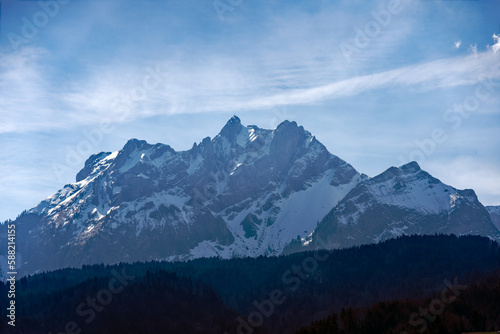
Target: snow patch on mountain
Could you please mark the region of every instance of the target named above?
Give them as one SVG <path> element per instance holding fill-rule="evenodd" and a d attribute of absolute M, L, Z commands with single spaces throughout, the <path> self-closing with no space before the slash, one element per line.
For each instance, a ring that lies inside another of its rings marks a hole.
<path fill-rule="evenodd" d="M 456 189 L 440 182 L 421 169 L 415 161 L 399 168 L 393 167 L 389 169 L 380 175 L 367 181 L 365 185 L 380 204 L 393 205 L 410 209 L 427 214 L 437 214 L 445 210 L 453 210 L 458 203 L 463 200 L 463 193 L 461 196 Z"/>
<path fill-rule="evenodd" d="M 273 249 L 276 249 L 280 254 L 290 241 L 298 237 L 300 238 L 305 237 L 314 231 L 318 223 L 359 181 L 359 177 L 357 175 L 350 183 L 336 187 L 330 186 L 333 172 L 329 172 L 307 189 L 303 191 L 293 193 L 287 199 L 282 202 L 281 211 L 272 228 L 267 230 L 265 237 Z"/>

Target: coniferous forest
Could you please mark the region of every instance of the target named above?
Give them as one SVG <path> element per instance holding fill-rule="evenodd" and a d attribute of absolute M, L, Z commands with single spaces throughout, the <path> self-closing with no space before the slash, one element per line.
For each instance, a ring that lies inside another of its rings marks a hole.
<path fill-rule="evenodd" d="M 17 313 L 15 329 L 8 325 L 6 305 L 2 305 L 1 332 L 10 333 L 285 333 L 460 333 L 464 331 L 500 330 L 500 246 L 485 237 L 436 235 L 432 236 L 405 236 L 378 244 L 331 251 L 306 252 L 277 257 L 266 257 L 225 260 L 214 258 L 175 263 L 163 262 L 87 266 L 77 269 L 65 269 L 22 278 L 17 283 L 16 297 Z M 8 285 L 0 283 L 1 295 L 7 294 Z"/>

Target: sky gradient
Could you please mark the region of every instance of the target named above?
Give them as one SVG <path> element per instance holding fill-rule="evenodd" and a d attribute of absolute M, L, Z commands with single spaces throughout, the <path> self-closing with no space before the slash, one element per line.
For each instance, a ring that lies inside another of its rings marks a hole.
<path fill-rule="evenodd" d="M 349 0 L 275 1 L 271 0 L 97 1 L 72 0 L 42 1 L 2 0 L 1 4 L 0 47 L 0 221 L 15 217 L 74 180 L 89 155 L 104 151 L 119 151 L 130 137 L 168 144 L 177 150 L 186 150 L 207 136 L 214 137 L 234 113 L 245 123 L 273 129 L 284 119 L 295 121 L 311 132 L 334 154 L 352 164 L 358 171 L 374 176 L 389 168 L 414 160 L 435 177 L 459 189 L 473 188 L 484 205 L 500 205 L 500 0 L 448 1 L 418 0 L 362 1 Z"/>

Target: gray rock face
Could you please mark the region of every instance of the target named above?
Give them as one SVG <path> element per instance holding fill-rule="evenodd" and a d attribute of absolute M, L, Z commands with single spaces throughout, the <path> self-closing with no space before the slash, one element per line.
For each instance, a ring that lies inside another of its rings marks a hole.
<path fill-rule="evenodd" d="M 498 230 L 500 231 L 500 206 L 485 206 L 486 210 L 489 212 L 491 220 Z"/>
<path fill-rule="evenodd" d="M 206 138 L 188 151 L 178 152 L 167 145 L 159 144 L 152 145 L 136 139 L 129 140 L 121 151 L 110 153 L 102 152 L 90 157 L 77 175 L 76 182 L 68 185 L 43 201 L 17 220 L 19 245 L 18 252 L 23 258 L 23 265 L 18 271 L 24 274 L 53 269 L 96 263 L 110 263 L 164 259 L 173 260 L 212 256 L 230 257 L 280 254 L 292 239 L 309 235 L 326 213 L 342 199 L 359 181 L 360 175 L 353 167 L 332 154 L 308 132 L 294 122 L 283 122 L 274 130 L 266 130 L 253 126 L 243 126 L 239 118 L 233 116 L 214 139 Z"/>
<path fill-rule="evenodd" d="M 323 219 L 310 239 L 306 242 L 318 247 L 327 240 L 331 246 L 339 248 L 364 244 L 375 243 L 401 235 L 442 233 L 459 235 L 466 234 L 484 235 L 500 241 L 500 234 L 493 224 L 488 213 L 478 200 L 473 190 L 459 190 L 444 184 L 421 169 L 415 161 L 399 168 L 392 167 L 376 177 L 362 181 Z"/>

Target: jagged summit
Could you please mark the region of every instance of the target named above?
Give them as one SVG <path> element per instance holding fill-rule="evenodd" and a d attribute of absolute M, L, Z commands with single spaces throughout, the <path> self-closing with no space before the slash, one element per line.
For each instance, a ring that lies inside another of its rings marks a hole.
<path fill-rule="evenodd" d="M 238 134 L 239 134 L 243 127 L 241 123 L 241 121 L 239 117 L 235 116 L 233 116 L 226 124 L 223 128 L 220 133 L 221 136 L 225 137 L 229 140 L 234 140 Z"/>
<path fill-rule="evenodd" d="M 143 149 L 143 148 L 151 146 L 151 145 L 144 140 L 140 140 L 133 138 L 135 139 L 131 139 L 128 141 L 127 142 L 123 148 L 123 151 L 130 152 L 131 152 L 138 149 Z"/>
<path fill-rule="evenodd" d="M 408 163 L 399 167 L 404 173 L 414 173 L 420 171 L 421 171 L 421 167 L 419 165 L 416 161 L 412 161 Z"/>
<path fill-rule="evenodd" d="M 228 122 L 229 123 L 237 123 L 241 124 L 241 121 L 239 117 L 235 115 L 233 115 Z"/>

